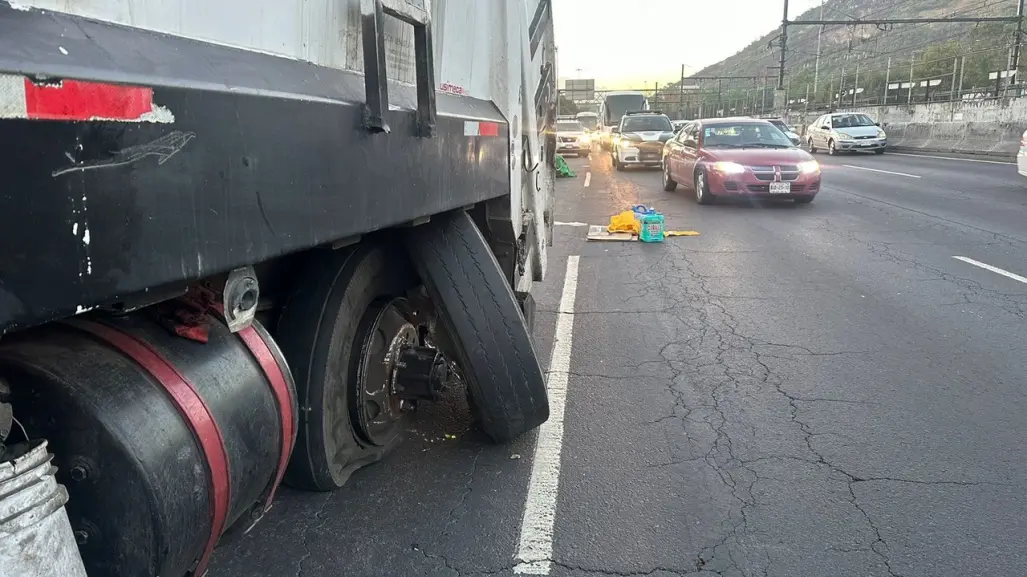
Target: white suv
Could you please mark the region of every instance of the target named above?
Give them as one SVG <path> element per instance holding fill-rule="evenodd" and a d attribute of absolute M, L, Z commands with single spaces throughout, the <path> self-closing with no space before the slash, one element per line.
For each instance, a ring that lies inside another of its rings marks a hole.
<path fill-rule="evenodd" d="M 811 152 L 815 152 L 819 149 L 827 150 L 829 154 L 834 155 L 844 151 L 872 151 L 876 154 L 883 154 L 887 145 L 887 136 L 877 123 L 865 114 L 853 112 L 844 112 L 823 115 L 808 127 L 805 138 Z"/>
<path fill-rule="evenodd" d="M 618 171 L 629 165 L 656 167 L 662 166 L 663 148 L 665 142 L 674 136 L 674 128 L 668 116 L 656 111 L 644 111 L 642 112 L 628 112 L 622 117 L 620 125 L 613 129 L 612 158 L 614 166 Z"/>

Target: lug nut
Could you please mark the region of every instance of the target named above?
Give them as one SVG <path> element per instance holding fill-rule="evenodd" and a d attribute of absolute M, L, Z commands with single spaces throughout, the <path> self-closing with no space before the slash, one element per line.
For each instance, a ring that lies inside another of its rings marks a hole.
<path fill-rule="evenodd" d="M 69 473 L 72 480 L 79 482 L 84 481 L 88 476 L 88 472 L 85 467 L 80 465 L 76 465 L 70 469 Z"/>

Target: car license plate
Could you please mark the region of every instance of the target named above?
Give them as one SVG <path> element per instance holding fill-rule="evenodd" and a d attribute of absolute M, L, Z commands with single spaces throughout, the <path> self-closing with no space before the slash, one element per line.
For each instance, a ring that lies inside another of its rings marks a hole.
<path fill-rule="evenodd" d="M 861 143 L 860 146 L 863 147 L 867 147 L 871 146 L 871 143 Z"/>
<path fill-rule="evenodd" d="M 789 194 L 791 191 L 789 182 L 773 182 L 769 184 L 769 194 Z"/>
<path fill-rule="evenodd" d="M 642 154 L 642 158 L 648 160 L 654 160 L 659 159 L 660 155 L 658 153 L 654 153 L 648 152 L 650 153 L 644 153 Z"/>

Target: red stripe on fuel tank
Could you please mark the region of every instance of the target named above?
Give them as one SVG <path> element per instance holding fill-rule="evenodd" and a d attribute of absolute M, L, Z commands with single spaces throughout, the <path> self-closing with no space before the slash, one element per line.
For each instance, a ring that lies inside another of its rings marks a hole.
<path fill-rule="evenodd" d="M 200 577 L 205 573 L 212 551 L 225 528 L 230 504 L 230 485 L 227 456 L 223 436 L 209 408 L 194 386 L 166 359 L 148 343 L 120 330 L 97 322 L 74 319 L 67 323 L 89 333 L 125 354 L 155 378 L 163 387 L 199 441 L 207 462 L 211 478 L 211 495 L 212 517 L 211 534 L 192 574 Z"/>
<path fill-rule="evenodd" d="M 283 479 L 295 441 L 296 433 L 294 426 L 293 400 L 285 373 L 260 333 L 251 326 L 241 330 L 237 334 L 256 359 L 263 370 L 278 404 L 282 426 L 282 448 L 278 468 L 264 507 L 265 512 L 270 509 L 276 491 Z"/>
<path fill-rule="evenodd" d="M 93 119 L 114 120 L 140 120 L 145 114 L 153 112 L 153 92 L 151 88 L 108 84 L 70 80 L 64 80 L 54 84 L 37 84 L 25 78 L 25 102 L 27 117 L 33 119 L 68 120 L 89 120 Z"/>

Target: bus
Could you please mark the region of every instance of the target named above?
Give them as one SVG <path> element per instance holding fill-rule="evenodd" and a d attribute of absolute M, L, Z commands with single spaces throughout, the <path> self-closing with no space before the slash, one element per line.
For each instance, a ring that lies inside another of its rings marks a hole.
<path fill-rule="evenodd" d="M 636 91 L 608 92 L 603 98 L 600 105 L 599 120 L 601 124 L 602 133 L 599 138 L 601 147 L 608 150 L 611 144 L 611 129 L 615 126 L 619 125 L 621 118 L 626 112 L 633 111 L 649 110 L 649 103 L 645 93 Z"/>
<path fill-rule="evenodd" d="M 611 92 L 606 94 L 603 99 L 601 104 L 599 117 L 602 118 L 603 126 L 610 127 L 618 125 L 623 115 L 627 112 L 632 111 L 649 110 L 649 103 L 645 93 L 634 91 L 625 91 L 623 92 Z"/>

